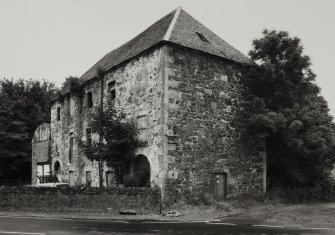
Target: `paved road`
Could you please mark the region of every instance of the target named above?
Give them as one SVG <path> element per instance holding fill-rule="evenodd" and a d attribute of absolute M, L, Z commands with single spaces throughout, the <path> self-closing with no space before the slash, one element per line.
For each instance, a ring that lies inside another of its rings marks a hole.
<path fill-rule="evenodd" d="M 115 234 L 166 234 L 170 235 L 179 234 L 205 234 L 209 235 L 216 234 L 335 234 L 335 230 L 315 229 L 309 229 L 289 228 L 277 226 L 268 226 L 260 224 L 253 225 L 246 221 L 240 221 L 233 223 L 221 220 L 205 221 L 197 221 L 184 223 L 182 222 L 148 221 L 131 221 L 109 220 L 93 220 L 71 219 L 37 218 L 25 217 L 0 217 L 0 234 L 38 235 L 55 234 Z"/>

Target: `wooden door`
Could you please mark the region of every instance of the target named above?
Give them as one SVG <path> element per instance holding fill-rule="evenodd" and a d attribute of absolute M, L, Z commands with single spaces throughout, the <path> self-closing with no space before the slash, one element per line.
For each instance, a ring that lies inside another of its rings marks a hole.
<path fill-rule="evenodd" d="M 107 171 L 106 174 L 106 187 L 112 187 L 114 182 L 114 173 L 110 171 Z"/>
<path fill-rule="evenodd" d="M 227 183 L 227 178 L 225 173 L 218 173 L 214 174 L 214 199 L 218 201 L 222 200 L 224 199 L 226 195 Z"/>

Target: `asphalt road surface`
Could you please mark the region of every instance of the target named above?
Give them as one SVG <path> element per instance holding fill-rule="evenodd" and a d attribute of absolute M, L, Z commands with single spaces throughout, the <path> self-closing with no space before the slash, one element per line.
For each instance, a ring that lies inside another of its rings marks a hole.
<path fill-rule="evenodd" d="M 216 234 L 335 234 L 335 229 L 317 228 L 293 228 L 282 226 L 255 224 L 251 224 L 247 221 L 240 221 L 232 223 L 222 220 L 205 221 L 183 222 L 151 221 L 94 220 L 72 219 L 38 218 L 30 217 L 0 217 L 0 234 L 38 235 L 55 234 L 59 235 L 62 234 L 132 234 L 166 234 L 170 235 L 187 234 L 205 234 L 209 235 Z"/>

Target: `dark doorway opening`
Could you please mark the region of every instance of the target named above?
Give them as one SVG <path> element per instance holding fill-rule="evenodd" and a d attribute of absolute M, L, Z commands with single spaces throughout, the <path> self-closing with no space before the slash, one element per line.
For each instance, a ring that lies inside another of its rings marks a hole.
<path fill-rule="evenodd" d="M 150 187 L 150 164 L 147 158 L 143 155 L 138 155 L 135 159 L 134 169 L 134 173 L 135 179 L 138 179 L 138 186 L 141 187 Z"/>
<path fill-rule="evenodd" d="M 61 167 L 59 161 L 56 161 L 54 165 L 54 175 L 57 176 L 58 182 L 61 182 Z"/>

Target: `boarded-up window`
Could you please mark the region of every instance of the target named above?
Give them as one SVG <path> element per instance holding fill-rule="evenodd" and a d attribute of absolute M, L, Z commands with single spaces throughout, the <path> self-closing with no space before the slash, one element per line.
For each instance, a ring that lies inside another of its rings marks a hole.
<path fill-rule="evenodd" d="M 93 107 L 93 101 L 92 92 L 88 92 L 87 95 L 87 107 L 89 108 Z"/>
<path fill-rule="evenodd" d="M 117 82 L 113 81 L 109 83 L 108 82 L 108 87 L 109 97 L 111 101 L 114 101 L 116 97 L 116 90 L 115 92 L 116 87 L 116 83 Z"/>
<path fill-rule="evenodd" d="M 60 107 L 58 107 L 57 110 L 57 121 L 61 120 L 60 119 Z"/>
<path fill-rule="evenodd" d="M 145 115 L 141 116 L 138 116 L 137 119 L 137 129 L 139 130 L 148 128 L 147 127 L 147 116 Z"/>
<path fill-rule="evenodd" d="M 50 140 L 45 140 L 47 141 L 43 141 L 32 144 L 34 145 L 34 149 L 35 157 L 36 161 L 39 163 L 49 162 L 51 156 L 50 155 Z"/>
<path fill-rule="evenodd" d="M 72 187 L 74 184 L 74 172 L 73 171 L 69 171 L 69 183 Z"/>
<path fill-rule="evenodd" d="M 91 187 L 92 180 L 91 175 L 91 171 L 86 171 L 86 185 L 87 187 Z"/>
<path fill-rule="evenodd" d="M 69 162 L 72 163 L 73 159 L 73 146 L 74 140 L 72 136 L 71 136 L 69 140 Z"/>

